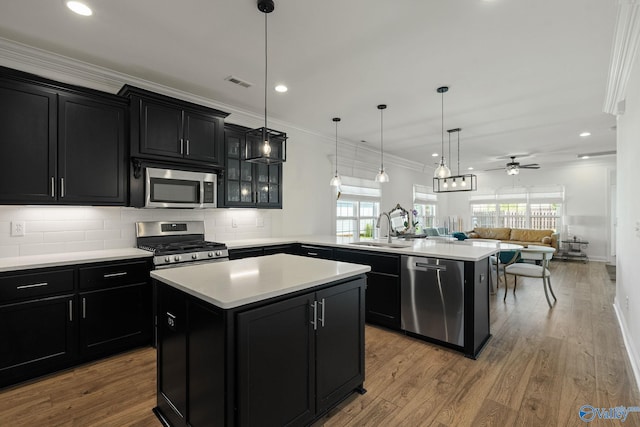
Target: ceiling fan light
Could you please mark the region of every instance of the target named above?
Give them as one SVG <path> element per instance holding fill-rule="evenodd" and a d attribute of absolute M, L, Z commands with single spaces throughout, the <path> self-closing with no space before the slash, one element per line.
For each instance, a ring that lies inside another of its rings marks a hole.
<path fill-rule="evenodd" d="M 518 175 L 519 173 L 519 168 L 517 167 L 511 166 L 507 168 L 507 174 L 510 175 Z"/>

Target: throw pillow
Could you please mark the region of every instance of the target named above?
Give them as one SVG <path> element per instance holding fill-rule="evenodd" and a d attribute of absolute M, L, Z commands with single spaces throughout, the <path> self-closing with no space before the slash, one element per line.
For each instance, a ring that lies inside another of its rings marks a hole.
<path fill-rule="evenodd" d="M 456 238 L 457 240 L 462 241 L 466 239 L 467 237 L 465 233 L 461 232 L 456 232 L 452 234 L 452 237 Z"/>
<path fill-rule="evenodd" d="M 477 238 L 480 236 L 477 233 L 473 232 L 472 232 L 468 234 L 468 238 Z"/>
<path fill-rule="evenodd" d="M 542 238 L 541 242 L 544 244 L 551 244 L 552 240 L 552 238 L 548 236 L 546 236 Z"/>

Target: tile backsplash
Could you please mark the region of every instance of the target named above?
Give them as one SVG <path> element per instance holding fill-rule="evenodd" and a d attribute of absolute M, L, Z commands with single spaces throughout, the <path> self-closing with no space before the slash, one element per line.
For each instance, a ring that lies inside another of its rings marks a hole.
<path fill-rule="evenodd" d="M 274 219 L 278 220 L 280 211 L 248 209 L 216 209 L 194 210 L 170 209 L 141 209 L 117 207 L 13 206 L 0 206 L 0 257 L 25 256 L 64 252 L 71 252 L 135 247 L 135 221 L 163 221 L 200 220 L 205 222 L 206 240 L 225 242 L 232 240 L 268 237 L 273 237 Z M 24 222 L 24 236 L 11 236 L 11 222 Z"/>

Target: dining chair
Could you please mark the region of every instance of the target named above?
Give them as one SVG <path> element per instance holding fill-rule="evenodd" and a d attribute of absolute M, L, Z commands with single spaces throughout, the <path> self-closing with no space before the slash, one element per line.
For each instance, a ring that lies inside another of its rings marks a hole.
<path fill-rule="evenodd" d="M 528 247 L 520 250 L 524 258 L 532 260 L 539 260 L 541 264 L 519 263 L 506 266 L 504 270 L 505 278 L 507 274 L 514 276 L 514 285 L 513 292 L 515 296 L 518 276 L 536 278 L 542 279 L 546 298 L 550 308 L 554 307 L 549 297 L 547 289 L 550 291 L 554 301 L 558 301 L 553 291 L 550 278 L 551 274 L 549 267 L 549 262 L 552 258 L 555 252 L 555 248 L 544 246 L 529 245 Z M 506 279 L 505 280 L 505 293 L 503 301 L 506 301 L 507 292 Z"/>
<path fill-rule="evenodd" d="M 517 250 L 501 250 L 498 254 L 494 256 L 490 256 L 490 260 L 491 272 L 495 266 L 496 272 L 496 292 L 499 287 L 500 275 L 500 270 L 502 270 L 505 284 L 505 291 L 506 289 L 506 267 L 512 264 L 519 262 L 521 259 L 521 253 L 519 249 Z"/>

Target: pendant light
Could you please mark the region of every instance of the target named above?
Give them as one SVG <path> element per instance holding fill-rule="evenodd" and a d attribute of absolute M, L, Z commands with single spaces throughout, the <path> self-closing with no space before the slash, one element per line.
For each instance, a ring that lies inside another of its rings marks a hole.
<path fill-rule="evenodd" d="M 383 110 L 387 108 L 387 105 L 381 104 L 376 107 L 380 110 L 381 120 L 381 164 L 380 169 L 378 173 L 375 178 L 375 182 L 384 183 L 389 182 L 389 175 L 385 172 L 383 162 Z"/>
<path fill-rule="evenodd" d="M 267 120 L 268 61 L 267 15 L 272 12 L 275 8 L 273 0 L 257 0 L 257 6 L 259 11 L 264 13 L 265 21 L 265 61 L 264 96 L 264 127 L 248 131 L 245 135 L 245 146 L 243 152 L 242 160 L 249 162 L 267 164 L 276 164 L 286 162 L 286 142 L 287 138 L 286 133 L 267 128 Z"/>
<path fill-rule="evenodd" d="M 445 165 L 444 148 L 444 94 L 450 89 L 446 86 L 441 86 L 436 91 L 442 95 L 441 100 L 441 154 L 441 160 L 439 165 L 436 169 L 434 173 L 434 178 L 446 178 L 451 176 L 451 172 L 449 168 Z"/>
<path fill-rule="evenodd" d="M 473 174 L 460 174 L 460 136 L 461 128 L 448 129 L 449 139 L 449 152 L 450 154 L 451 140 L 451 133 L 457 133 L 457 174 L 443 178 L 435 177 L 433 179 L 433 188 L 435 193 L 446 192 L 471 191 L 477 190 L 477 176 Z"/>
<path fill-rule="evenodd" d="M 341 185 L 341 179 L 338 173 L 338 124 L 341 120 L 341 119 L 337 117 L 332 119 L 335 124 L 335 143 L 336 149 L 335 164 L 336 168 L 334 177 L 330 180 L 330 185 L 336 187 L 340 187 Z"/>

